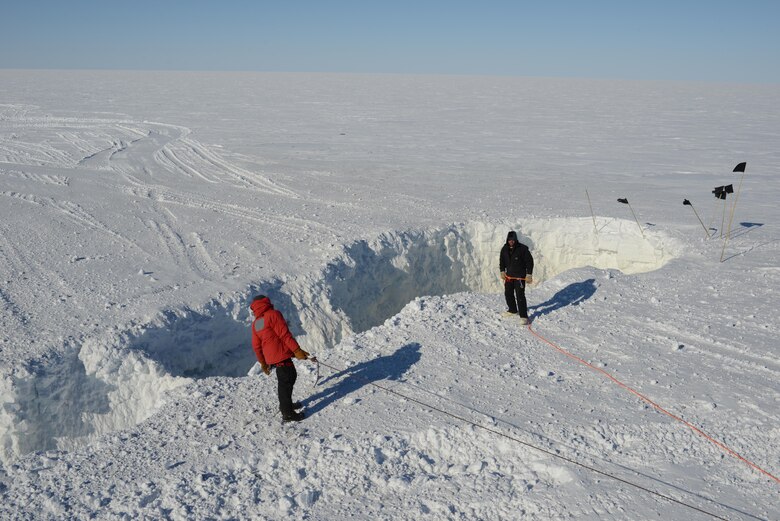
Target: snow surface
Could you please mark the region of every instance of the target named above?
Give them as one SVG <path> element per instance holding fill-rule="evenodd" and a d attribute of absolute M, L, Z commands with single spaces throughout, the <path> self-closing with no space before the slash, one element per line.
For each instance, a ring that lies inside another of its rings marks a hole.
<path fill-rule="evenodd" d="M 0 70 L 0 517 L 4 519 L 711 519 L 780 519 L 780 392 L 778 289 L 780 285 L 780 90 L 771 86 L 535 79 L 290 74 L 37 71 Z M 300 363 L 295 397 L 304 401 L 308 417 L 298 425 L 280 424 L 274 378 L 258 372 L 250 346 L 248 301 L 257 293 L 269 294 L 302 344 L 322 361 Z M 505 308 L 497 271 L 498 251 L 511 228 L 530 246 L 538 265 L 528 295 L 534 331 L 593 367 L 566 356 L 500 312 Z M 741 183 L 733 165 L 748 161 L 728 242 L 723 249 L 735 193 L 724 204 L 710 194 L 715 186 Z M 758 470 L 609 379 L 605 372 L 764 470 Z M 708 240 L 686 197 L 713 234 Z"/>

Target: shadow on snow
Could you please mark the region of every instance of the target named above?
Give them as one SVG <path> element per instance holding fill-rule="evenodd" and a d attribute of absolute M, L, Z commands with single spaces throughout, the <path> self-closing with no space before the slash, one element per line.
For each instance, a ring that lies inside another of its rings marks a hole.
<path fill-rule="evenodd" d="M 398 381 L 411 367 L 420 360 L 420 345 L 416 343 L 410 343 L 398 349 L 395 353 L 379 357 L 356 365 L 335 373 L 324 379 L 319 385 L 320 386 L 330 383 L 330 386 L 322 390 L 303 401 L 307 408 L 307 415 L 313 415 L 324 409 L 334 402 L 343 399 L 350 394 L 366 386 L 382 380 Z"/>
<path fill-rule="evenodd" d="M 577 305 L 592 297 L 597 288 L 594 278 L 588 280 L 571 284 L 557 292 L 552 298 L 543 303 L 528 307 L 529 313 L 529 317 L 534 318 L 546 315 L 564 307 Z"/>

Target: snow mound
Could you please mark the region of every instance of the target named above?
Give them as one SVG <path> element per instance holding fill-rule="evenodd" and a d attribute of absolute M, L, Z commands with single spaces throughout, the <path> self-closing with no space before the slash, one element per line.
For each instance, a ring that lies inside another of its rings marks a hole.
<path fill-rule="evenodd" d="M 23 371 L 0 382 L 0 396 L 7 405 L 0 413 L 0 457 L 4 462 L 30 451 L 69 447 L 102 434 L 132 426 L 151 416 L 162 404 L 166 392 L 198 378 L 245 376 L 255 363 L 248 336 L 249 314 L 247 303 L 253 294 L 265 293 L 287 317 L 292 330 L 304 348 L 315 353 L 338 344 L 346 337 L 381 325 L 417 297 L 462 292 L 495 293 L 501 291 L 497 258 L 510 228 L 532 249 L 536 264 L 533 276 L 538 284 L 570 269 L 588 266 L 603 269 L 616 269 L 628 274 L 656 270 L 681 253 L 680 243 L 660 232 L 646 230 L 643 236 L 634 222 L 613 219 L 597 231 L 591 219 L 537 219 L 518 224 L 474 222 L 433 229 L 383 233 L 371 241 L 361 240 L 344 246 L 342 253 L 324 266 L 320 272 L 288 280 L 266 281 L 250 287 L 244 294 L 218 298 L 198 309 L 166 310 L 141 325 L 133 324 L 124 331 L 108 331 L 104 337 L 72 341 L 58 354 L 31 364 Z"/>

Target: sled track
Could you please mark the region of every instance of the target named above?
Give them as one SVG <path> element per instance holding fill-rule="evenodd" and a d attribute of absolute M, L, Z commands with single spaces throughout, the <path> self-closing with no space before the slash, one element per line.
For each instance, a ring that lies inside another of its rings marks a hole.
<path fill-rule="evenodd" d="M 134 196 L 152 199 L 161 204 L 170 204 L 189 208 L 205 210 L 234 217 L 242 221 L 247 220 L 266 225 L 271 225 L 275 228 L 282 228 L 291 234 L 308 234 L 314 228 L 324 231 L 330 231 L 327 226 L 300 218 L 285 216 L 262 211 L 255 208 L 250 208 L 234 204 L 222 203 L 194 194 L 175 192 L 165 187 L 145 184 L 143 186 L 123 187 L 122 189 Z"/>
<path fill-rule="evenodd" d="M 162 165 L 172 171 L 177 171 L 190 178 L 196 177 L 208 183 L 218 183 L 219 181 L 208 176 L 202 173 L 198 170 L 190 166 L 178 158 L 176 152 L 173 151 L 170 145 L 165 145 L 162 149 L 155 154 L 155 159 Z"/>
<path fill-rule="evenodd" d="M 42 197 L 31 194 L 22 194 L 15 192 L 0 192 L 0 195 L 16 199 L 45 208 L 54 209 L 68 219 L 79 225 L 99 231 L 108 235 L 120 242 L 132 247 L 137 248 L 137 244 L 118 233 L 117 233 L 79 205 L 69 201 L 59 201 L 55 199 L 47 197 Z"/>
<path fill-rule="evenodd" d="M 221 276 L 221 270 L 208 253 L 204 246 L 202 238 L 196 233 L 190 234 L 193 239 L 192 244 L 187 244 L 179 233 L 174 230 L 169 224 L 151 220 L 147 222 L 148 228 L 154 232 L 162 246 L 173 260 L 176 265 L 183 269 L 191 270 L 205 280 L 213 280 Z"/>
<path fill-rule="evenodd" d="M 0 305 L 2 309 L 0 312 L 0 327 L 5 331 L 18 330 L 24 333 L 25 338 L 29 340 L 31 336 L 26 326 L 30 323 L 31 316 L 19 307 L 12 297 L 8 289 L 4 286 L 0 286 Z M 27 267 L 19 255 L 18 251 L 6 237 L 6 231 L 0 227 L 0 270 L 5 276 L 15 278 L 22 274 Z"/>
<path fill-rule="evenodd" d="M 36 108 L 7 106 L 0 123 L 0 129 L 11 129 L 17 126 L 23 130 L 44 132 L 50 129 L 56 130 L 54 144 L 43 144 L 14 140 L 0 141 L 0 161 L 17 164 L 79 165 L 102 170 L 118 167 L 113 164 L 116 154 L 127 153 L 129 158 L 122 160 L 123 164 L 142 165 L 146 174 L 150 174 L 148 167 L 155 164 L 172 173 L 212 184 L 226 182 L 238 187 L 292 199 L 300 199 L 300 195 L 259 173 L 249 171 L 233 164 L 202 144 L 188 137 L 190 130 L 180 126 L 151 122 L 136 122 L 123 119 L 67 118 L 29 115 Z M 164 137 L 158 150 L 138 152 L 133 145 L 151 136 L 153 132 Z M 125 174 L 131 182 L 138 181 L 132 169 L 119 166 L 119 170 Z M 139 152 L 148 156 L 138 156 Z"/>
<path fill-rule="evenodd" d="M 26 172 L 21 170 L 7 169 L 1 168 L 0 172 L 6 175 L 24 180 L 29 180 L 44 184 L 48 184 L 58 186 L 62 186 L 66 187 L 70 185 L 70 178 L 66 176 L 55 175 L 51 174 L 39 174 L 30 172 Z"/>
<path fill-rule="evenodd" d="M 253 173 L 239 167 L 234 166 L 201 144 L 190 139 L 182 139 L 181 142 L 189 147 L 190 152 L 197 158 L 218 172 L 224 172 L 243 186 L 274 195 L 279 195 L 294 199 L 301 198 L 296 192 L 279 186 L 268 178 L 259 174 Z"/>
<path fill-rule="evenodd" d="M 780 379 L 780 366 L 776 358 L 750 352 L 749 345 L 726 344 L 713 338 L 709 338 L 689 331 L 684 331 L 671 325 L 663 323 L 653 323 L 652 328 L 673 338 L 684 339 L 687 346 L 703 356 L 711 359 L 726 371 L 732 371 L 734 366 L 740 368 L 742 372 L 748 373 L 761 372 L 768 374 L 771 378 Z M 626 321 L 631 323 L 636 327 L 648 327 L 648 324 L 627 316 Z M 771 341 L 766 341 L 767 345 L 771 345 Z"/>
<path fill-rule="evenodd" d="M 24 277 L 28 279 L 28 284 L 32 284 L 36 289 L 36 295 L 43 300 L 51 302 L 61 302 L 70 295 L 76 294 L 73 289 L 62 276 L 51 270 L 35 258 L 26 254 L 10 240 L 11 235 L 5 226 L 0 226 L 0 265 L 5 276 L 14 279 Z M 13 296 L 13 284 L 0 290 L 5 308 L 24 334 L 25 338 L 32 339 L 33 337 L 29 332 L 30 324 L 34 322 L 35 310 L 16 301 Z"/>
<path fill-rule="evenodd" d="M 18 163 L 23 164 L 27 163 L 38 164 L 40 163 L 52 165 L 71 164 L 72 158 L 66 153 L 47 145 L 43 145 L 14 141 L 10 145 L 8 141 L 0 142 L 0 160 L 11 163 Z"/>

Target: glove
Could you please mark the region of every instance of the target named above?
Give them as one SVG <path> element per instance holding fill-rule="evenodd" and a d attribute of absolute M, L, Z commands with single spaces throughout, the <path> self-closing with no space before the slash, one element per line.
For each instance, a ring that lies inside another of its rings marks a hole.
<path fill-rule="evenodd" d="M 270 370 L 268 364 L 264 363 L 261 363 L 261 368 L 263 372 L 267 375 L 270 375 Z"/>
<path fill-rule="evenodd" d="M 527 274 L 525 280 L 527 284 L 532 284 L 533 282 L 533 278 L 531 274 Z"/>
<path fill-rule="evenodd" d="M 507 281 L 506 280 L 506 272 L 502 271 L 501 273 L 500 271 L 500 277 L 503 282 Z"/>
<path fill-rule="evenodd" d="M 293 353 L 296 359 L 305 360 L 309 359 L 308 358 L 309 354 L 300 348 L 299 348 Z"/>

